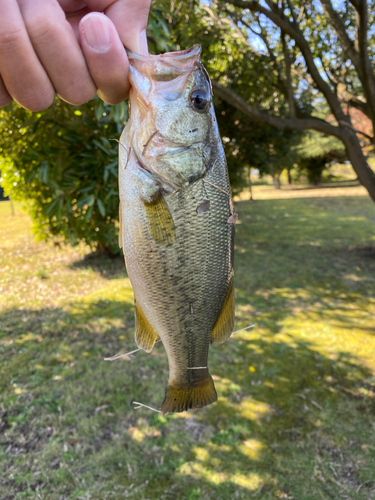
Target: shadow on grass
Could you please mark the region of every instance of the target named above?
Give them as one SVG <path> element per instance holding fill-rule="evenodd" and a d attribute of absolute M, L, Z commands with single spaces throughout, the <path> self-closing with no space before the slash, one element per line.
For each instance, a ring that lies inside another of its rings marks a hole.
<path fill-rule="evenodd" d="M 91 269 L 105 278 L 112 279 L 127 277 L 123 254 L 113 255 L 100 252 L 92 252 L 68 266 L 72 269 Z"/>
<path fill-rule="evenodd" d="M 374 373 L 356 353 L 362 342 L 371 340 L 371 308 L 375 298 L 374 284 L 375 262 L 361 251 L 370 246 L 369 228 L 375 217 L 372 206 L 338 198 L 332 203 L 322 198 L 303 200 L 267 200 L 256 204 L 238 203 L 236 272 L 238 329 L 256 322 L 256 329 L 240 333 L 221 346 L 210 350 L 210 370 L 215 379 L 219 400 L 211 406 L 185 414 L 161 416 L 145 409 L 133 410 L 131 403 L 134 399 L 159 409 L 168 377 L 168 363 L 161 344 L 156 345 L 151 355 L 140 352 L 132 359 L 106 363 L 102 358 L 133 349 L 134 312 L 132 303 L 113 300 L 71 303 L 66 309 L 12 310 L 0 314 L 0 365 L 1 407 L 0 499 L 43 496 L 49 500 L 66 500 L 70 498 L 156 500 L 292 499 L 317 500 L 333 498 L 368 499 L 375 497 L 374 467 L 375 461 L 374 423 L 375 399 Z M 97 265 L 98 272 L 110 265 L 104 261 Z"/>
<path fill-rule="evenodd" d="M 326 357 L 310 341 L 275 339 L 271 327 L 268 333 L 234 337 L 221 347 L 211 350 L 210 364 L 220 400 L 208 408 L 176 416 L 161 416 L 145 410 L 133 411 L 130 402 L 135 399 L 155 407 L 160 406 L 167 380 L 167 361 L 162 346 L 155 347 L 153 355 L 139 354 L 130 361 L 102 362 L 105 356 L 132 347 L 134 317 L 131 304 L 108 300 L 88 304 L 74 303 L 71 311 L 59 309 L 8 311 L 0 315 L 2 348 L 1 394 L 3 402 L 0 464 L 4 471 L 14 471 L 3 474 L 2 487 L 13 494 L 35 494 L 42 483 L 46 498 L 53 499 L 90 494 L 91 498 L 176 499 L 248 499 L 250 494 L 263 498 L 320 498 L 321 494 L 334 498 L 360 487 L 364 496 L 353 496 L 349 498 L 368 498 L 374 486 L 372 472 L 363 461 L 363 444 L 370 441 L 371 419 L 375 410 L 372 373 L 355 357 L 346 352 L 337 351 Z M 42 478 L 33 475 L 35 460 L 41 461 Z"/>

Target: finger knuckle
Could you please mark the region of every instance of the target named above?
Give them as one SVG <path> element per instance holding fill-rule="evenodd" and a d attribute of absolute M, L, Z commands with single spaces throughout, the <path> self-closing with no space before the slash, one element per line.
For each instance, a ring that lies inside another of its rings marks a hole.
<path fill-rule="evenodd" d="M 22 28 L 13 27 L 13 28 L 4 29 L 0 29 L 0 43 L 1 51 L 5 51 L 7 48 L 11 48 L 20 44 L 22 41 L 24 33 Z"/>
<path fill-rule="evenodd" d="M 19 100 L 19 104 L 30 111 L 37 112 L 43 111 L 48 108 L 53 104 L 55 95 L 51 92 L 46 92 L 43 94 L 38 93 L 38 95 L 34 95 L 25 97 Z"/>
<path fill-rule="evenodd" d="M 28 28 L 29 34 L 33 44 L 44 45 L 49 43 L 56 38 L 56 36 L 60 29 L 60 26 L 53 20 L 48 19 L 44 19 L 43 22 L 35 18 Z"/>

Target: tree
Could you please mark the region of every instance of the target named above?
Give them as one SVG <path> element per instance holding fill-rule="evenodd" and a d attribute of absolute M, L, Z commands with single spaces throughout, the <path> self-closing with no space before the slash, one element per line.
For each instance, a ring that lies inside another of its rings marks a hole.
<path fill-rule="evenodd" d="M 9 110 L 0 111 L 0 156 L 4 156 L 1 167 L 5 191 L 11 194 L 13 199 L 22 201 L 32 216 L 34 230 L 40 240 L 55 237 L 60 241 L 75 245 L 80 241 L 84 241 L 91 246 L 100 250 L 116 251 L 118 247 L 116 223 L 118 219 L 117 153 L 118 145 L 110 138 L 117 138 L 122 128 L 118 123 L 125 118 L 126 108 L 124 104 L 112 107 L 103 104 L 97 99 L 76 109 L 57 98 L 54 104 L 46 111 L 34 114 L 16 105 L 11 105 Z"/>
<path fill-rule="evenodd" d="M 165 16 L 171 36 L 170 41 L 174 48 L 184 49 L 196 43 L 202 44 L 202 61 L 206 67 L 211 79 L 221 81 L 230 79 L 233 90 L 249 102 L 261 102 L 275 112 L 285 104 L 275 97 L 274 85 L 276 82 L 275 75 L 269 71 L 266 56 L 253 48 L 249 56 L 249 43 L 237 26 L 226 17 L 220 17 L 207 6 L 196 1 L 182 2 L 159 0 L 158 5 L 168 5 L 169 14 Z M 236 108 L 215 91 L 214 100 L 216 114 L 228 164 L 229 174 L 233 191 L 238 192 L 249 185 L 249 170 L 253 168 L 259 170 L 260 174 L 272 175 L 275 185 L 279 188 L 279 177 L 282 170 L 292 169 L 298 158 L 296 146 L 302 138 L 302 132 L 290 130 L 285 131 L 266 124 L 259 127 L 259 123 Z"/>
<path fill-rule="evenodd" d="M 112 107 L 103 103 L 97 98 L 82 106 L 74 107 L 57 98 L 49 109 L 40 113 L 32 113 L 13 103 L 0 111 L 0 168 L 2 177 L 0 181 L 13 199 L 22 201 L 32 217 L 34 231 L 40 240 L 54 238 L 61 242 L 75 245 L 82 241 L 97 250 L 118 253 L 118 148 L 117 140 L 128 117 L 126 102 Z M 162 7 L 152 9 L 147 33 L 151 51 L 166 51 L 169 34 L 164 17 L 166 9 Z"/>
<path fill-rule="evenodd" d="M 280 174 L 285 169 L 291 170 L 298 161 L 298 148 L 301 138 L 301 134 L 294 131 L 285 131 L 266 125 L 259 127 L 259 124 L 230 105 L 226 101 L 216 98 L 215 108 L 227 160 L 229 173 L 233 192 L 237 193 L 250 183 L 250 169 L 257 169 L 261 175 L 267 174 L 272 176 L 275 188 L 280 189 Z"/>
<path fill-rule="evenodd" d="M 248 64 L 255 75 L 254 79 L 243 78 L 244 72 L 221 73 L 212 83 L 217 96 L 256 121 L 283 129 L 304 131 L 310 129 L 338 138 L 344 145 L 348 156 L 359 179 L 375 202 L 375 174 L 370 167 L 362 150 L 359 135 L 365 135 L 375 146 L 375 83 L 374 68 L 375 46 L 371 29 L 375 15 L 374 2 L 369 3 L 365 0 L 353 0 L 332 4 L 331 0 L 281 0 L 277 3 L 271 0 L 260 2 L 256 0 L 211 0 L 195 6 L 202 14 L 202 22 L 206 30 L 214 25 L 219 29 L 236 33 Z M 262 101 L 251 101 L 243 88 L 255 82 L 272 89 L 277 106 Z M 349 111 L 350 106 L 360 110 L 372 121 L 372 134 L 360 133 L 354 128 Z M 320 113 L 313 110 L 318 105 L 322 108 L 322 102 L 326 104 L 327 114 L 333 114 L 334 120 L 333 124 Z M 243 84 L 241 89 L 237 84 L 240 78 Z"/>
<path fill-rule="evenodd" d="M 309 183 L 317 185 L 322 181 L 323 172 L 328 168 L 330 162 L 343 162 L 347 160 L 346 152 L 343 143 L 337 138 L 330 136 L 325 136 L 315 131 L 306 132 L 301 142 L 297 147 L 298 161 L 298 170 L 299 174 L 306 174 Z"/>

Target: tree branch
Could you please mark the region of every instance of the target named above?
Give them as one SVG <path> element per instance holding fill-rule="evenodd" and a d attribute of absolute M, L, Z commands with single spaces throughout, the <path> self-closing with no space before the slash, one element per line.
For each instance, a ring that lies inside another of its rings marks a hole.
<path fill-rule="evenodd" d="M 375 130 L 375 79 L 370 59 L 368 55 L 367 44 L 368 11 L 367 0 L 355 1 L 349 1 L 355 7 L 358 28 L 357 30 L 355 43 L 350 39 L 346 31 L 345 26 L 340 16 L 334 9 L 331 0 L 320 0 L 327 16 L 331 22 L 336 32 L 340 42 L 344 50 L 352 62 L 358 74 L 368 106 L 367 111 L 363 111 L 371 119 Z"/>
<path fill-rule="evenodd" d="M 354 44 L 347 34 L 344 23 L 338 13 L 334 9 L 331 0 L 320 0 L 323 7 L 325 13 L 331 22 L 335 30 L 340 41 L 341 45 L 346 53 L 353 63 L 358 73 L 362 72 L 362 69 L 360 60 L 359 55 L 355 48 Z"/>
<path fill-rule="evenodd" d="M 287 95 L 289 106 L 290 117 L 295 119 L 296 113 L 296 108 L 295 103 L 292 83 L 291 76 L 291 63 L 285 36 L 286 35 L 282 32 L 281 37 L 282 35 L 282 43 L 284 55 L 285 63 L 286 86 L 287 90 Z"/>
<path fill-rule="evenodd" d="M 370 115 L 369 117 L 369 112 L 367 104 L 355 97 L 351 97 L 347 102 L 349 105 L 359 110 L 363 113 L 369 118 L 371 119 Z"/>
<path fill-rule="evenodd" d="M 375 130 L 375 79 L 374 72 L 368 53 L 368 9 L 367 0 L 362 0 L 358 2 L 357 13 L 358 30 L 357 35 L 358 49 L 360 58 L 360 62 L 363 69 L 363 79 L 361 79 L 364 95 L 369 106 L 374 130 Z"/>
<path fill-rule="evenodd" d="M 288 119 L 269 115 L 254 108 L 250 105 L 231 89 L 223 86 L 213 79 L 212 85 L 216 95 L 243 113 L 256 121 L 280 128 L 283 128 L 295 130 L 302 130 L 313 129 L 328 135 L 332 135 L 342 140 L 342 133 L 339 127 L 334 126 L 320 119 L 312 117 L 302 119 L 296 118 L 292 118 Z"/>
<path fill-rule="evenodd" d="M 361 134 L 372 142 L 374 141 L 374 138 L 366 133 L 350 125 L 349 123 L 340 121 L 339 124 L 349 129 L 358 134 Z"/>
<path fill-rule="evenodd" d="M 342 109 L 340 103 L 328 84 L 322 77 L 314 61 L 314 57 L 311 51 L 308 43 L 297 25 L 293 24 L 284 16 L 279 15 L 278 7 L 270 0 L 266 0 L 268 5 L 271 6 L 271 10 L 266 8 L 259 4 L 257 0 L 228 0 L 228 2 L 238 7 L 248 9 L 253 12 L 258 12 L 263 14 L 282 30 L 295 40 L 304 58 L 308 70 L 315 82 L 318 88 L 324 95 L 331 109 L 337 120 L 348 120 Z"/>

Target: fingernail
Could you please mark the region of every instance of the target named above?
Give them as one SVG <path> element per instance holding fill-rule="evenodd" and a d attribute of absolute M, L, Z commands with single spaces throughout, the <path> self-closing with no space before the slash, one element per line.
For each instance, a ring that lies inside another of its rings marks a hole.
<path fill-rule="evenodd" d="M 139 44 L 139 54 L 146 56 L 148 56 L 148 47 L 146 30 L 144 30 L 140 33 Z"/>
<path fill-rule="evenodd" d="M 85 38 L 88 45 L 94 50 L 98 52 L 106 52 L 109 48 L 111 44 L 111 38 L 110 25 L 105 15 L 97 14 L 90 14 L 81 21 L 81 30 Z"/>

